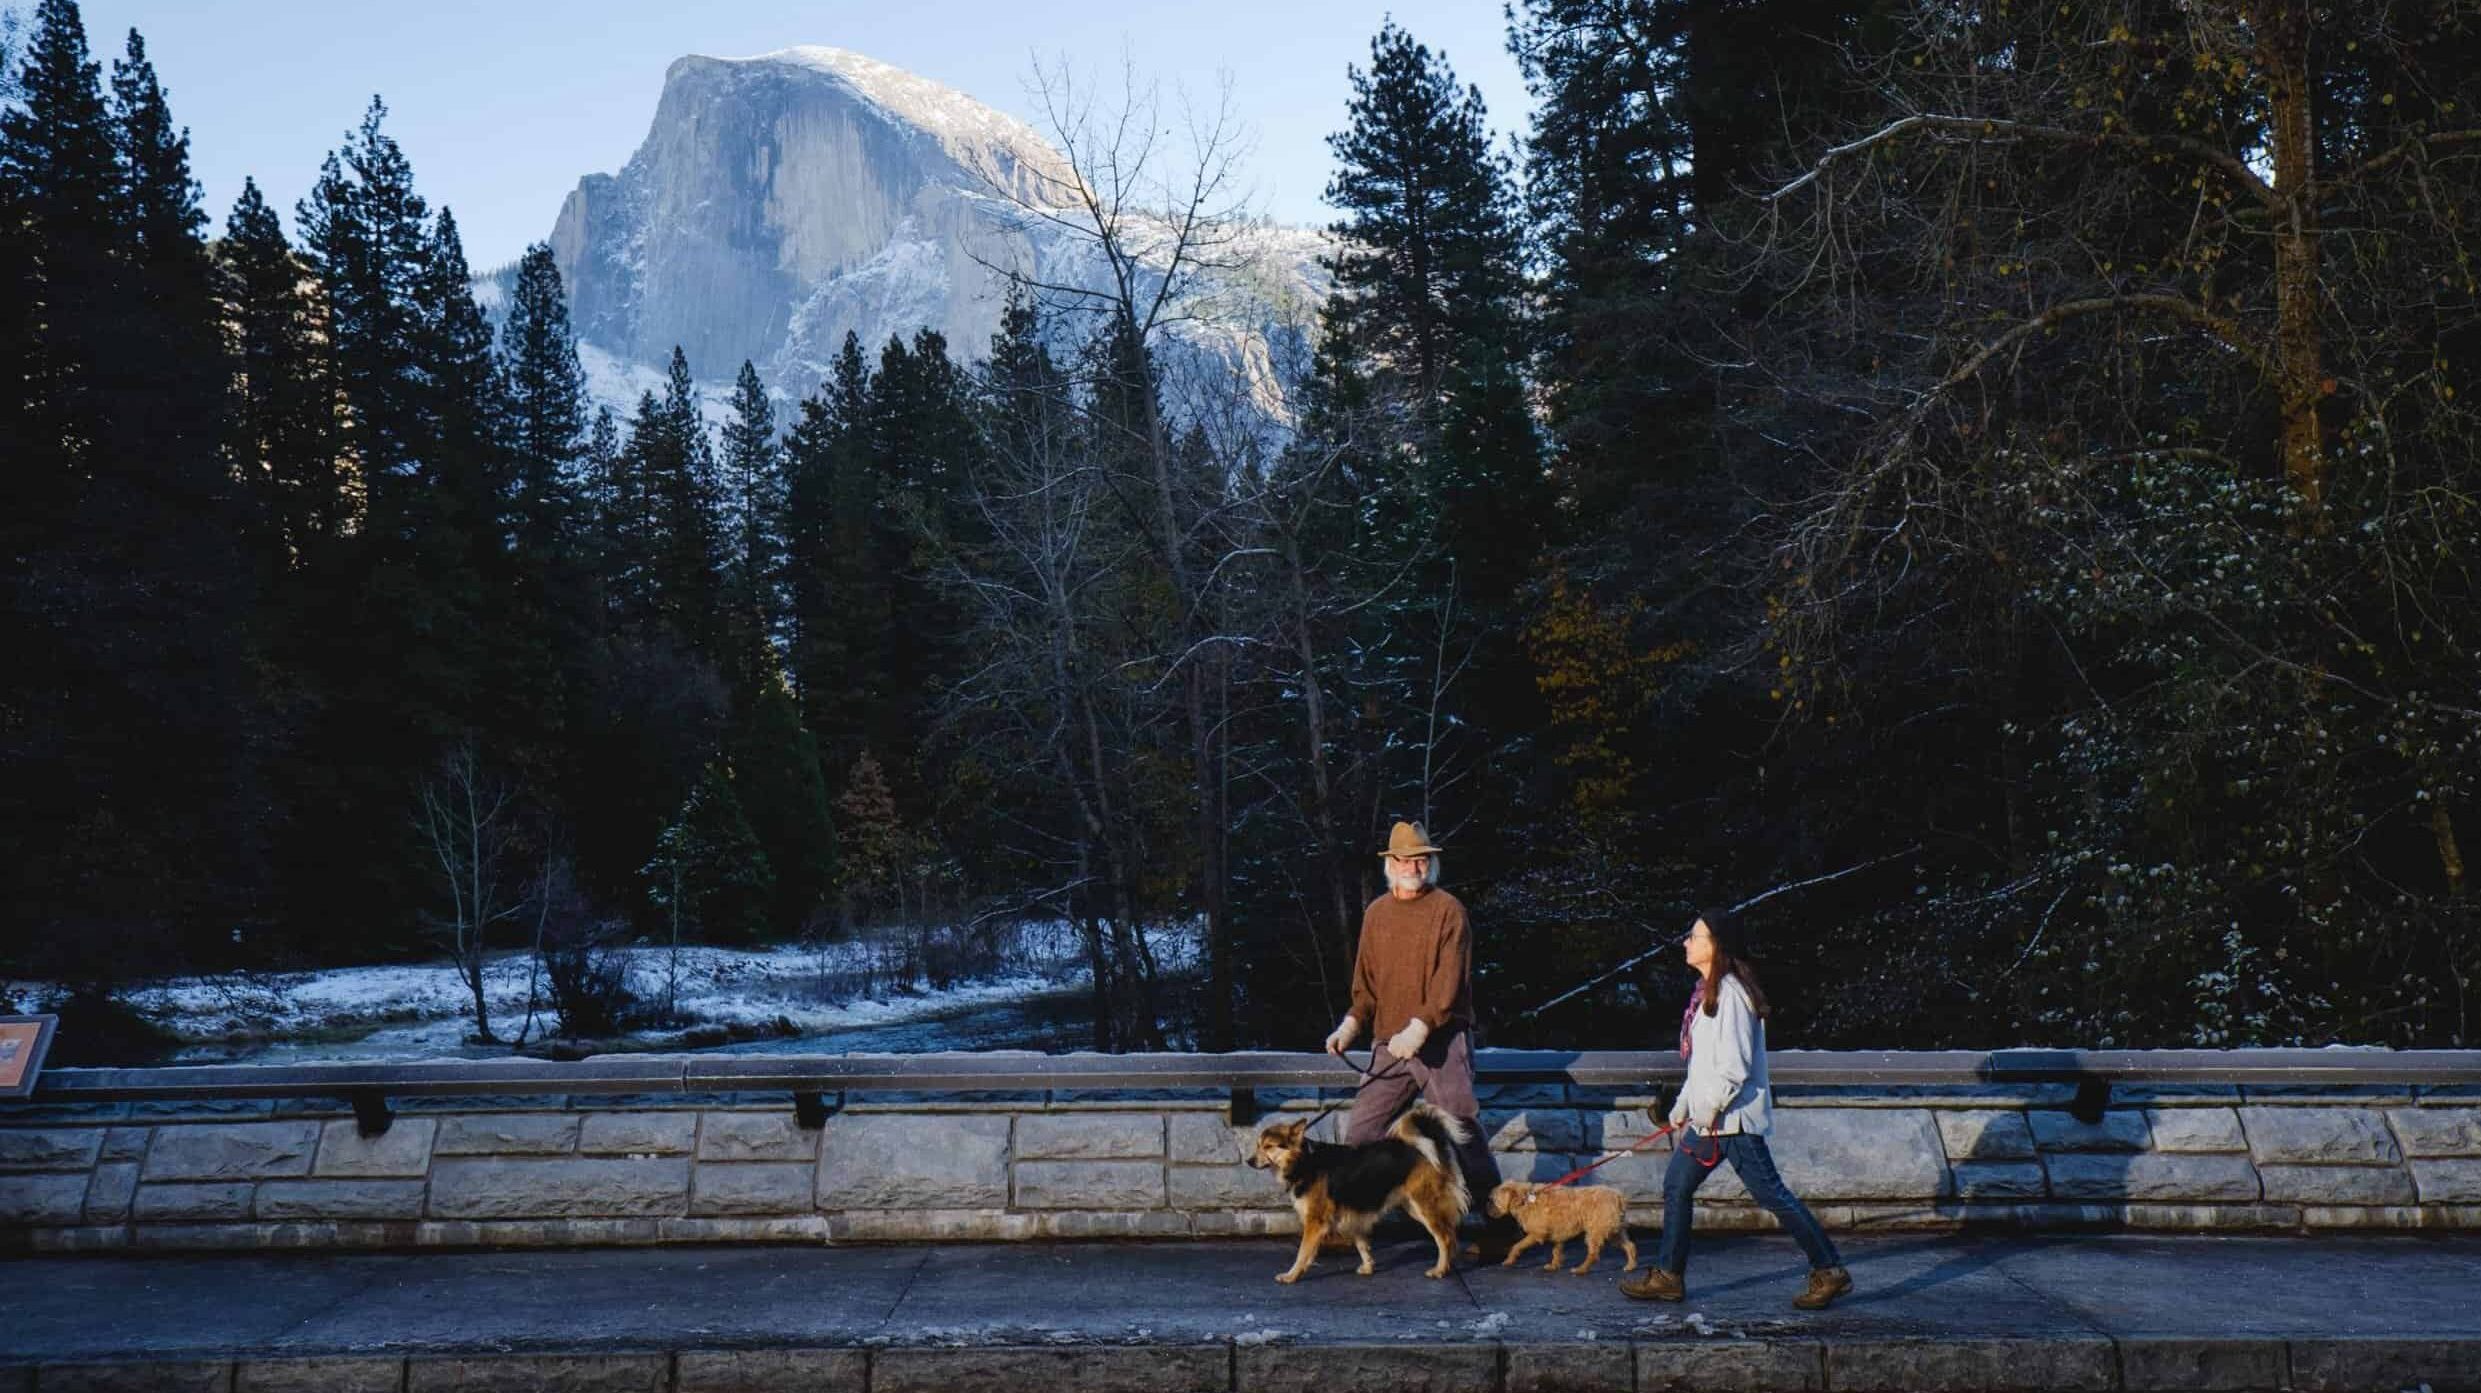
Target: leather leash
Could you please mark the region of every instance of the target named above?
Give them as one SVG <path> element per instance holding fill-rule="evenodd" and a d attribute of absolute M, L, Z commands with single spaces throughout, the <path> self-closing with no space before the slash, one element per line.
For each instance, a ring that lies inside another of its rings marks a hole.
<path fill-rule="evenodd" d="M 1539 1185 L 1527 1195 L 1523 1203 L 1529 1204 L 1541 1193 L 1568 1185 L 1610 1162 L 1640 1151 L 1680 1130 L 1680 1123 L 1666 1123 L 1657 1130 L 1628 1147 L 1580 1167 L 1552 1181 Z M 1712 1138 L 1714 1144 L 1711 1156 L 1700 1155 L 1693 1146 L 1684 1142 L 1682 1148 L 1691 1159 L 1709 1170 L 1719 1165 L 1723 1155 L 1723 1144 L 1719 1134 Z"/>
<path fill-rule="evenodd" d="M 1374 1040 L 1370 1046 L 1371 1066 L 1365 1069 L 1351 1060 L 1348 1052 L 1339 1052 L 1338 1056 L 1362 1078 L 1349 1099 L 1331 1105 L 1313 1118 L 1303 1129 L 1304 1134 L 1339 1109 L 1356 1100 L 1361 1092 L 1380 1080 L 1395 1076 L 1401 1072 L 1405 1061 L 1394 1060 L 1383 1070 L 1378 1067 L 1380 1045 Z"/>

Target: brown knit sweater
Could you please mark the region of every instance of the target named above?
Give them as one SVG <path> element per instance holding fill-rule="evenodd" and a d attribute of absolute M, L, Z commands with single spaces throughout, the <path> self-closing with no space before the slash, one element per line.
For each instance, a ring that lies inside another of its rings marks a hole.
<path fill-rule="evenodd" d="M 1471 948 L 1465 908 L 1451 893 L 1433 887 L 1408 902 L 1383 894 L 1365 910 L 1352 986 L 1352 1015 L 1373 1028 L 1375 1040 L 1383 1042 L 1416 1016 L 1428 1023 L 1434 1035 L 1451 1024 L 1471 1025 Z"/>

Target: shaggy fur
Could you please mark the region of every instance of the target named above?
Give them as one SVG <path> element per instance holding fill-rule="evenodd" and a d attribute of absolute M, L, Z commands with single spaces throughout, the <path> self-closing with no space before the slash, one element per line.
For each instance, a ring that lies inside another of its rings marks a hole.
<path fill-rule="evenodd" d="M 1582 1237 L 1587 1245 L 1583 1259 L 1572 1271 L 1583 1276 L 1597 1261 L 1605 1244 L 1616 1236 L 1627 1257 L 1623 1272 L 1635 1270 L 1639 1256 L 1625 1225 L 1623 1194 L 1610 1186 L 1574 1186 L 1547 1189 L 1532 1183 L 1511 1181 L 1497 1185 L 1488 1198 L 1488 1212 L 1494 1217 L 1511 1217 L 1524 1229 L 1524 1237 L 1511 1248 L 1502 1265 L 1513 1266 L 1521 1253 L 1546 1241 L 1552 1246 L 1547 1271 L 1560 1271 L 1564 1242 Z"/>
<path fill-rule="evenodd" d="M 1303 1225 L 1297 1260 L 1275 1280 L 1288 1284 L 1297 1281 L 1311 1266 L 1322 1242 L 1331 1234 L 1351 1240 L 1360 1255 L 1359 1275 L 1372 1275 L 1375 1266 L 1367 1235 L 1379 1220 L 1399 1207 L 1408 1211 L 1434 1239 L 1438 1259 L 1425 1275 L 1440 1279 L 1450 1271 L 1457 1228 L 1472 1202 L 1455 1159 L 1455 1148 L 1470 1136 L 1462 1122 L 1424 1102 L 1399 1117 L 1386 1137 L 1362 1147 L 1307 1141 L 1308 1120 L 1270 1127 L 1261 1133 L 1247 1164 L 1274 1172 L 1285 1186 Z"/>

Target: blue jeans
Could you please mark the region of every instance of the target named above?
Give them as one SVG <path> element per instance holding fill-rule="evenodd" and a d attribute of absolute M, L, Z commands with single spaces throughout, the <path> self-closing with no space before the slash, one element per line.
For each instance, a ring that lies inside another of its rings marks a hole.
<path fill-rule="evenodd" d="M 1787 1188 L 1777 1171 L 1763 1135 L 1740 1134 L 1706 1137 L 1685 1128 L 1671 1156 L 1664 1182 L 1664 1218 L 1656 1260 L 1659 1266 L 1677 1275 L 1686 1271 L 1695 1193 L 1711 1170 L 1698 1157 L 1713 1158 L 1717 1144 L 1755 1202 L 1778 1219 L 1803 1250 L 1813 1269 L 1841 1266 L 1839 1253 L 1815 1217 Z"/>

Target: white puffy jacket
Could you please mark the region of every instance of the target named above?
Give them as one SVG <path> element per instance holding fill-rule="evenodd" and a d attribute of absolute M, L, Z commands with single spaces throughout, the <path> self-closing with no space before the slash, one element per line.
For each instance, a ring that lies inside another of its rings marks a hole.
<path fill-rule="evenodd" d="M 1771 1131 L 1772 1105 L 1762 1018 L 1757 1017 L 1748 991 L 1736 975 L 1722 978 L 1716 1013 L 1709 1017 L 1701 1007 L 1691 1021 L 1691 1051 L 1686 1079 L 1669 1117 L 1673 1123 L 1685 1123 L 1703 1132 L 1720 1116 L 1711 1133 L 1765 1135 Z"/>

